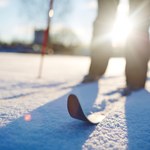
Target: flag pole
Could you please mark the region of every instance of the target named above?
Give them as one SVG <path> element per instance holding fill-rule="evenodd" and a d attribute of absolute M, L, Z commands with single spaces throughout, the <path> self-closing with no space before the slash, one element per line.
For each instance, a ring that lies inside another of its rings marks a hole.
<path fill-rule="evenodd" d="M 42 45 L 41 52 L 41 57 L 39 69 L 38 78 L 41 78 L 42 74 L 43 67 L 44 61 L 44 57 L 46 52 L 46 48 L 48 44 L 49 39 L 50 39 L 49 35 L 51 24 L 51 19 L 53 16 L 53 12 L 54 14 L 53 9 L 53 0 L 50 0 L 49 8 L 48 13 L 47 23 L 47 27 L 44 32 Z"/>

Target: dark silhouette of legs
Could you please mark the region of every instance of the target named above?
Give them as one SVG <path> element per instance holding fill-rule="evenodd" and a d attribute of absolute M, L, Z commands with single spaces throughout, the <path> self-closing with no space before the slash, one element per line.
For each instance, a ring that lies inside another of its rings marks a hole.
<path fill-rule="evenodd" d="M 149 29 L 150 5 L 150 1 L 148 0 L 144 1 L 140 0 L 130 0 L 130 16 L 133 21 L 134 25 L 134 27 L 131 35 L 129 36 L 127 44 L 126 57 L 126 67 L 125 71 L 126 77 L 126 83 L 128 88 L 135 89 L 144 88 L 145 86 L 146 79 L 148 66 L 147 66 L 149 58 L 149 52 L 150 48 L 149 41 L 149 35 L 148 31 Z"/>
<path fill-rule="evenodd" d="M 93 37 L 91 43 L 91 63 L 88 75 L 85 78 L 83 82 L 88 82 L 94 80 L 96 80 L 104 74 L 108 64 L 108 62 L 112 52 L 112 47 L 111 40 L 109 36 L 111 30 L 112 30 L 115 19 L 116 14 L 117 10 L 117 5 L 118 7 L 119 0 L 98 0 L 98 7 L 97 16 L 93 25 Z"/>

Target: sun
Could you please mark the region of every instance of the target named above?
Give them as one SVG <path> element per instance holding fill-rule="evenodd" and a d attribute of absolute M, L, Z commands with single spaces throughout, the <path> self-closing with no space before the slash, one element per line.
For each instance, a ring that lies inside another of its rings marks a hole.
<path fill-rule="evenodd" d="M 118 7 L 118 10 L 116 19 L 114 24 L 113 29 L 111 33 L 112 46 L 114 47 L 123 46 L 125 43 L 127 38 L 131 32 L 133 27 L 133 24 L 131 20 L 128 15 L 129 9 L 128 5 L 123 3 L 124 4 L 120 4 Z"/>
<path fill-rule="evenodd" d="M 133 27 L 133 26 L 128 17 L 124 18 L 117 19 L 116 24 L 115 22 L 113 30 L 111 34 L 112 44 L 113 47 L 121 46 L 125 44 L 127 38 L 131 32 Z"/>

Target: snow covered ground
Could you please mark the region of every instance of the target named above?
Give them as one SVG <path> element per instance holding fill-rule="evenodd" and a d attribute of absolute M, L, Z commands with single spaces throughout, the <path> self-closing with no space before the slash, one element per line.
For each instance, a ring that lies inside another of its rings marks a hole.
<path fill-rule="evenodd" d="M 90 61 L 88 57 L 56 56 L 47 56 L 44 60 L 44 65 L 42 77 L 41 79 L 37 79 L 40 60 L 40 55 L 22 54 L 0 53 L 0 150 L 60 150 L 98 149 L 98 150 L 113 149 L 150 150 L 150 93 L 149 72 L 146 89 L 133 93 L 127 97 L 121 97 L 117 89 L 125 85 L 124 68 L 125 60 L 121 58 L 111 59 L 106 74 L 100 81 L 84 85 L 76 86 L 82 79 L 85 74 L 87 73 Z M 95 126 L 92 126 L 80 121 L 71 118 L 68 113 L 66 108 L 67 98 L 70 93 L 77 94 L 86 113 L 93 111 L 100 111 L 101 115 L 105 115 L 106 117 L 102 122 Z"/>

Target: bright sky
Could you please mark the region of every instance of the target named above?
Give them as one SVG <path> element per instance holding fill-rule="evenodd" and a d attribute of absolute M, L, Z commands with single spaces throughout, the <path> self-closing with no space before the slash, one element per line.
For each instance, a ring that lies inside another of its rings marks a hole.
<path fill-rule="evenodd" d="M 78 0 L 78 2 L 73 3 L 75 4 L 74 6 L 74 10 L 71 16 L 70 17 L 68 24 L 69 24 L 77 34 L 78 35 L 79 35 L 80 40 L 85 43 L 89 43 L 91 39 L 92 33 L 92 28 L 93 22 L 95 18 L 96 14 L 97 2 L 96 0 Z M 77 0 L 73 0 L 75 1 Z"/>
<path fill-rule="evenodd" d="M 41 20 L 35 21 L 34 24 L 32 20 L 28 20 L 28 21 L 23 17 L 21 15 L 20 3 L 19 1 L 21 0 L 0 0 L 0 21 L 1 19 L 0 28 L 0 40 L 7 41 L 5 42 L 10 42 L 14 40 L 29 41 L 33 40 L 33 27 L 35 26 L 38 28 L 44 28 L 45 26 L 45 22 Z M 92 31 L 92 25 L 96 15 L 97 1 L 98 0 L 72 0 L 73 8 L 69 13 L 64 21 L 62 18 L 55 20 L 55 13 L 54 13 L 52 30 L 55 32 L 59 29 L 65 26 L 65 27 L 72 28 L 82 42 L 87 43 L 89 43 L 91 39 Z M 121 0 L 124 1 L 126 0 Z"/>
<path fill-rule="evenodd" d="M 0 40 L 6 41 L 7 42 L 11 42 L 13 40 L 25 40 L 30 41 L 32 39 L 31 34 L 31 29 L 28 28 L 28 24 L 23 24 L 23 18 L 21 18 L 20 13 L 19 5 L 18 0 L 0 0 L 0 18 L 1 22 L 0 25 Z"/>

